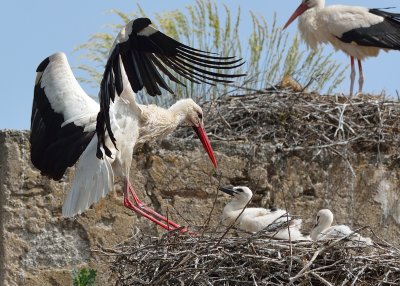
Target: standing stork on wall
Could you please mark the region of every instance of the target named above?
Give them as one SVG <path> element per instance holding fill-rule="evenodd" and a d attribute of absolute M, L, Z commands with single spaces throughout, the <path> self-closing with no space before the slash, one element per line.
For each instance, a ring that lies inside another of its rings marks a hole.
<path fill-rule="evenodd" d="M 203 114 L 201 108 L 191 99 L 179 100 L 167 110 L 153 105 L 141 105 L 136 102 L 135 94 L 144 87 L 150 96 L 161 95 L 161 88 L 173 93 L 158 71 L 163 73 L 176 83 L 181 83 L 174 73 L 196 83 L 230 82 L 232 79 L 243 75 L 233 75 L 219 72 L 239 67 L 243 62 L 232 57 L 220 57 L 214 54 L 195 49 L 178 42 L 155 29 L 148 18 L 139 18 L 127 24 L 117 36 L 108 58 L 100 88 L 100 105 L 85 93 L 76 80 L 64 54 L 58 53 L 48 57 L 38 66 L 35 85 L 31 121 L 31 161 L 44 175 L 56 180 L 60 180 L 68 167 L 73 166 L 79 159 L 70 191 L 63 205 L 62 212 L 65 217 L 71 217 L 81 213 L 113 189 L 115 175 L 124 178 L 124 205 L 168 230 L 177 228 L 180 226 L 141 203 L 129 181 L 129 172 L 134 147 L 137 142 L 145 142 L 162 137 L 170 133 L 180 125 L 193 126 L 216 169 L 217 165 L 209 140 L 203 127 Z M 135 201 L 129 199 L 130 194 Z"/>
<path fill-rule="evenodd" d="M 354 84 L 355 80 L 355 67 L 354 60 L 357 59 L 359 71 L 359 93 L 363 91 L 364 78 L 361 60 L 368 57 L 374 57 L 378 55 L 380 50 L 400 50 L 400 14 L 392 13 L 378 9 L 371 9 L 355 6 L 335 5 L 325 7 L 325 0 L 303 0 L 301 4 L 285 24 L 284 29 L 290 25 L 299 16 L 299 22 L 298 27 L 303 38 L 309 47 L 316 49 L 320 43 L 331 43 L 336 50 L 341 50 L 350 56 L 351 66 L 351 73 L 350 96 L 353 95 Z"/>

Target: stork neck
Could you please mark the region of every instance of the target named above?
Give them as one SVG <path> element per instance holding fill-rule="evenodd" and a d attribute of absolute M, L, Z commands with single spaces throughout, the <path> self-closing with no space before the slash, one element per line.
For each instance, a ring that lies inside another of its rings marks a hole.
<path fill-rule="evenodd" d="M 311 239 L 314 241 L 316 241 L 318 237 L 318 235 L 325 229 L 322 229 L 319 225 L 315 227 L 314 227 L 311 232 L 310 235 Z"/>
<path fill-rule="evenodd" d="M 321 9 L 325 7 L 325 0 L 316 0 L 314 6 L 311 7 L 312 10 L 312 8 L 317 9 Z"/>
<path fill-rule="evenodd" d="M 232 223 L 234 219 L 236 219 L 238 216 L 242 211 L 244 206 L 241 207 L 237 205 L 232 205 L 234 204 L 230 203 L 226 205 L 223 210 L 223 220 L 227 222 L 228 223 Z"/>
<path fill-rule="evenodd" d="M 169 108 L 168 111 L 170 111 L 176 121 L 176 124 L 179 125 L 183 123 L 186 119 L 187 113 L 186 108 L 182 103 L 181 101 L 178 101 Z"/>
<path fill-rule="evenodd" d="M 240 211 L 245 207 L 249 200 L 245 201 L 246 200 L 234 200 L 230 202 L 224 207 L 228 210 L 233 211 L 235 211 L 240 210 Z"/>
<path fill-rule="evenodd" d="M 321 217 L 318 223 L 318 225 L 313 228 L 310 234 L 311 239 L 315 241 L 316 240 L 317 240 L 319 234 L 320 234 L 325 230 L 330 227 L 332 223 L 332 219 L 329 217 Z"/>

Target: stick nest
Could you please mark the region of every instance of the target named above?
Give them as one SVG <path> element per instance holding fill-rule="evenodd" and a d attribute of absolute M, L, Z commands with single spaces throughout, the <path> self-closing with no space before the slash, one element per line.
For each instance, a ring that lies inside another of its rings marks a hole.
<path fill-rule="evenodd" d="M 240 96 L 225 96 L 213 101 L 206 102 L 202 106 L 205 116 L 205 128 L 211 138 L 229 141 L 247 141 L 257 144 L 257 142 L 270 142 L 283 151 L 291 151 L 309 149 L 328 149 L 332 151 L 340 151 L 344 147 L 351 147 L 361 151 L 372 151 L 377 152 L 386 150 L 392 146 L 396 146 L 399 141 L 400 115 L 400 102 L 391 100 L 387 100 L 382 96 L 364 96 L 351 98 L 334 96 L 322 96 L 310 93 L 297 93 L 285 91 L 266 91 Z M 186 129 L 181 129 L 175 136 L 186 137 L 193 134 Z"/>
<path fill-rule="evenodd" d="M 312 242 L 308 241 L 294 242 L 273 239 L 265 233 L 249 234 L 236 237 L 225 237 L 226 233 L 219 233 L 214 230 L 200 235 L 184 235 L 177 233 L 170 233 L 160 238 L 150 237 L 138 232 L 130 242 L 131 246 L 124 246 L 114 250 L 102 250 L 104 254 L 116 256 L 111 269 L 118 278 L 118 285 L 290 285 L 341 285 L 400 285 L 400 251 L 387 243 L 376 243 L 372 246 L 349 246 L 347 238 L 322 242 Z"/>
<path fill-rule="evenodd" d="M 117 276 L 118 285 L 319 285 L 400 285 L 400 250 L 372 235 L 374 246 L 350 246 L 348 238 L 322 242 L 314 242 L 308 241 L 294 242 L 272 239 L 269 233 L 261 232 L 256 234 L 240 233 L 235 236 L 228 230 L 219 231 L 207 229 L 199 231 L 199 235 L 169 233 L 161 238 L 151 237 L 139 232 L 125 245 L 112 250 L 102 249 L 98 251 L 115 258 L 111 267 L 113 274 Z M 348 150 L 378 152 L 390 149 L 398 155 L 397 147 L 399 140 L 400 116 L 400 103 L 380 97 L 366 96 L 353 98 L 321 96 L 310 94 L 281 91 L 266 91 L 240 96 L 222 97 L 217 100 L 204 103 L 202 107 L 205 114 L 205 128 L 211 138 L 228 141 L 245 141 L 254 144 L 265 142 L 275 144 L 277 149 L 284 151 L 298 151 L 312 149 L 322 149 L 339 154 L 348 154 Z M 191 132 L 183 128 L 175 134 L 179 137 L 192 136 Z"/>

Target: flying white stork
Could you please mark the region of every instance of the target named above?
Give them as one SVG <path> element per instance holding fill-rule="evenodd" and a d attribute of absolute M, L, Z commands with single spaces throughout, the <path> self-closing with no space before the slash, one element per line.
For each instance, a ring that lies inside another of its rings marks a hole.
<path fill-rule="evenodd" d="M 240 229 L 250 232 L 256 232 L 266 230 L 272 232 L 276 232 L 273 238 L 284 239 L 299 240 L 310 240 L 302 235 L 300 231 L 302 220 L 300 219 L 292 219 L 291 215 L 284 210 L 275 208 L 269 209 L 254 207 L 246 207 L 251 199 L 253 195 L 252 191 L 247 187 L 243 186 L 238 186 L 236 187 L 221 187 L 220 190 L 225 193 L 233 197 L 231 201 L 225 205 L 222 215 L 222 220 L 225 225 L 231 225 L 236 221 Z M 290 236 L 289 234 L 287 226 L 282 226 L 289 221 L 289 226 Z"/>
<path fill-rule="evenodd" d="M 357 245 L 357 243 L 367 245 L 372 245 L 372 240 L 367 237 L 363 237 L 357 233 L 351 234 L 354 232 L 346 225 L 337 225 L 331 226 L 333 221 L 333 213 L 328 209 L 323 209 L 318 211 L 315 224 L 312 230 L 310 236 L 313 241 L 321 240 L 338 239 L 347 236 L 352 235 L 348 238 L 355 243 L 350 244 L 353 245 Z"/>
<path fill-rule="evenodd" d="M 361 62 L 364 58 L 377 56 L 380 50 L 400 50 L 400 14 L 387 12 L 382 10 L 355 6 L 335 5 L 325 7 L 325 0 L 303 0 L 301 4 L 285 24 L 284 29 L 290 25 L 299 16 L 299 22 L 298 27 L 303 38 L 309 47 L 316 49 L 320 43 L 331 43 L 336 50 L 341 50 L 345 53 L 350 56 L 351 64 L 351 73 L 350 96 L 353 95 L 355 76 L 355 67 L 354 60 L 357 59 L 359 71 L 359 92 L 361 93 L 363 89 L 364 79 L 363 71 Z"/>
<path fill-rule="evenodd" d="M 102 198 L 113 189 L 114 176 L 122 176 L 125 182 L 124 191 L 124 205 L 129 208 L 155 222 L 167 230 L 180 227 L 145 205 L 140 201 L 129 181 L 129 172 L 134 146 L 138 141 L 143 142 L 156 139 L 171 133 L 178 125 L 193 126 L 216 169 L 217 165 L 209 140 L 203 127 L 203 114 L 201 108 L 191 99 L 179 100 L 167 110 L 153 105 L 146 106 L 137 103 L 134 94 L 145 87 L 150 96 L 161 95 L 161 88 L 173 93 L 160 74 L 159 70 L 175 82 L 182 83 L 174 76 L 174 72 L 196 83 L 228 82 L 239 75 L 231 75 L 211 70 L 226 70 L 238 67 L 243 63 L 231 57 L 221 57 L 189 47 L 174 40 L 152 27 L 149 18 L 139 18 L 127 24 L 118 35 L 108 58 L 99 92 L 100 105 L 86 94 L 77 82 L 63 53 L 57 53 L 43 60 L 37 69 L 31 120 L 31 161 L 44 175 L 56 180 L 60 180 L 68 167 L 73 166 L 79 159 L 70 191 L 63 205 L 62 212 L 65 217 L 71 217 L 84 211 L 91 205 Z M 134 203 L 130 200 L 129 195 L 133 195 Z"/>

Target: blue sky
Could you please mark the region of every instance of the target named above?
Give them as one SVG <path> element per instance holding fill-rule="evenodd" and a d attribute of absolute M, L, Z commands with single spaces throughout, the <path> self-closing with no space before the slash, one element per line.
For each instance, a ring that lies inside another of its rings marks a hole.
<path fill-rule="evenodd" d="M 160 12 L 183 8 L 188 5 L 196 2 L 192 0 L 154 0 L 140 1 L 104 0 L 64 1 L 44 0 L 26 1 L 14 0 L 12 1 L 3 1 L 0 13 L 1 41 L 1 63 L 0 76 L 1 82 L 0 129 L 29 129 L 30 125 L 31 108 L 36 67 L 43 59 L 54 52 L 61 51 L 66 53 L 72 66 L 79 64 L 78 55 L 72 52 L 76 46 L 87 41 L 92 34 L 107 31 L 106 25 L 112 23 L 118 23 L 118 18 L 106 12 L 115 8 L 127 13 L 134 11 L 139 3 L 150 18 L 154 12 Z M 364 70 L 366 78 L 365 91 L 379 94 L 384 89 L 389 95 L 396 95 L 396 90 L 400 88 L 399 74 L 397 66 L 400 62 L 400 52 L 381 53 L 378 58 L 372 58 L 364 61 Z M 248 31 L 252 28 L 248 11 L 252 10 L 257 15 L 263 15 L 267 20 L 272 18 L 276 11 L 278 22 L 282 27 L 300 2 L 296 0 L 253 0 L 249 1 L 231 0 L 221 1 L 215 0 L 219 4 L 227 4 L 235 10 L 239 5 L 242 10 L 242 31 Z M 400 12 L 400 6 L 397 0 L 346 0 L 328 0 L 326 4 L 337 4 L 360 5 L 373 8 L 378 7 L 399 7 L 394 10 Z M 338 62 L 348 65 L 348 59 L 343 53 L 337 52 L 334 57 Z M 347 71 L 345 81 L 338 91 L 348 93 L 349 83 Z M 288 29 L 294 35 L 297 30 L 297 22 Z M 331 52 L 332 48 L 325 46 L 326 51 Z"/>

